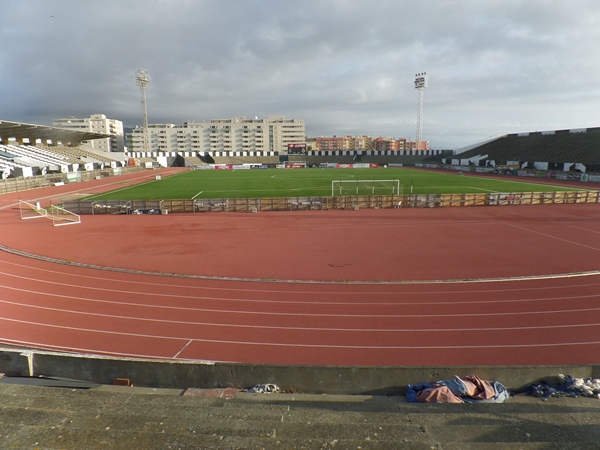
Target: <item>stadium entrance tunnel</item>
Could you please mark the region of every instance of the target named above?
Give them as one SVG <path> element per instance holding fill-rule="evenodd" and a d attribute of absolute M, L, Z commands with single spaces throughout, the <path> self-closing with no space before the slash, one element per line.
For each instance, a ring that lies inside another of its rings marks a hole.
<path fill-rule="evenodd" d="M 198 154 L 200 160 L 208 164 L 214 164 L 215 162 L 214 158 L 208 153 L 206 152 L 202 155 Z"/>
<path fill-rule="evenodd" d="M 185 167 L 185 158 L 180 155 L 177 155 L 177 156 L 173 158 L 171 163 L 168 165 L 171 167 Z"/>

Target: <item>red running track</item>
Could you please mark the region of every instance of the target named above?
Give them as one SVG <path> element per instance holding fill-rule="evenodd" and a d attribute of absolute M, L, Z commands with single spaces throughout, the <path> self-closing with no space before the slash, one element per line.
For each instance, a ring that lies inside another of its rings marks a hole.
<path fill-rule="evenodd" d="M 600 204 L 576 205 L 417 209 L 241 214 L 216 213 L 157 216 L 84 216 L 80 225 L 54 227 L 45 219 L 21 221 L 12 197 L 2 196 L 5 208 L 0 210 L 1 246 L 70 262 L 63 264 L 0 251 L 0 342 L 36 348 L 131 357 L 275 364 L 384 366 L 598 364 L 600 352 Z M 27 191 L 28 200 L 42 200 L 58 196 L 54 190 Z M 77 190 L 99 191 L 113 178 L 82 183 Z M 120 271 L 81 267 L 75 262 L 129 270 Z M 164 273 L 187 274 L 177 278 Z"/>

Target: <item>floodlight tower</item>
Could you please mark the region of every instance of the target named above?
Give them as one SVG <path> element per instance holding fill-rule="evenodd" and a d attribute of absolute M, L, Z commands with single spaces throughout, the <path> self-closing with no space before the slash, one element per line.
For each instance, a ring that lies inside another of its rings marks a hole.
<path fill-rule="evenodd" d="M 143 152 L 150 152 L 150 145 L 148 126 L 148 122 L 146 102 L 146 95 L 145 91 L 148 86 L 149 82 L 148 72 L 145 70 L 136 70 L 136 85 L 140 87 L 141 101 L 142 118 L 143 136 Z"/>
<path fill-rule="evenodd" d="M 428 82 L 427 74 L 424 72 L 415 75 L 414 83 L 415 87 L 418 91 L 418 111 L 417 120 L 416 143 L 416 150 L 419 150 L 420 143 L 422 139 L 422 132 L 423 110 L 423 96 L 425 88 L 427 88 Z"/>

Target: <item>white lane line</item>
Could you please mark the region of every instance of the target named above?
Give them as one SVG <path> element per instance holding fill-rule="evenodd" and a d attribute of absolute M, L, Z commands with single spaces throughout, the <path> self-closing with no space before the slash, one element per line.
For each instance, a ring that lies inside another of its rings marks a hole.
<path fill-rule="evenodd" d="M 47 351 L 61 352 L 70 354 L 79 353 L 84 354 L 87 358 L 91 355 L 101 355 L 122 357 L 137 358 L 165 359 L 169 359 L 169 357 L 165 355 L 126 353 L 115 351 L 108 351 L 88 348 L 74 347 L 65 347 L 30 341 L 19 340 L 7 338 L 0 338 L 0 343 L 6 343 L 12 345 L 21 345 L 30 348 L 34 347 L 36 351 L 39 349 Z"/>
<path fill-rule="evenodd" d="M 470 349 L 493 348 L 528 348 L 562 346 L 595 345 L 600 345 L 600 341 L 558 342 L 553 343 L 525 344 L 494 344 L 472 345 L 454 345 L 450 346 L 436 345 L 410 346 L 397 346 L 363 345 L 341 344 L 293 343 L 240 341 L 213 339 L 197 338 L 193 338 L 192 341 L 210 343 L 251 346 L 284 347 L 325 348 L 348 349 L 359 349 L 400 350 L 439 349 Z M 42 324 L 34 322 L 23 322 L 31 325 L 62 329 L 68 329 L 74 331 L 92 332 L 105 334 L 149 338 L 164 340 L 175 340 L 180 341 L 184 339 L 180 338 L 170 338 L 136 334 L 98 330 L 94 331 L 61 326 Z M 85 349 L 70 348 L 70 350 L 81 351 Z M 113 352 L 99 351 L 103 353 L 113 354 Z M 0 341 L 9 339 L 0 337 Z M 92 352 L 100 352 L 96 350 L 88 350 Z M 0 319 L 5 320 L 11 321 L 11 319 Z"/>
<path fill-rule="evenodd" d="M 407 295 L 423 295 L 444 294 L 457 295 L 467 293 L 491 293 L 518 292 L 563 289 L 573 289 L 583 287 L 600 286 L 600 283 L 535 287 L 496 289 L 455 290 L 449 292 L 448 290 L 422 291 L 375 291 L 343 290 L 337 291 L 325 290 L 321 291 L 315 290 L 297 290 L 259 289 L 247 289 L 224 287 L 189 285 L 162 283 L 155 283 L 147 281 L 139 281 L 106 277 L 100 277 L 78 274 L 67 271 L 59 271 L 19 264 L 12 261 L 2 260 L 2 262 L 14 266 L 47 273 L 91 280 L 99 280 L 105 283 L 123 283 L 135 285 L 169 287 L 180 289 L 195 289 L 255 293 L 282 293 L 288 295 L 294 294 L 323 295 L 329 296 L 338 294 L 345 295 L 392 295 L 396 296 Z M 578 278 L 600 275 L 600 271 L 590 271 L 574 274 L 553 275 L 551 279 Z M 405 289 L 408 284 L 397 284 L 393 287 Z M 185 278 L 194 282 L 206 282 L 206 280 Z M 146 276 L 142 274 L 127 274 L 138 276 Z M 432 282 L 431 286 L 438 286 L 438 283 Z M 289 285 L 295 288 L 295 283 Z M 350 285 L 342 285 L 346 287 L 353 287 Z M 512 281 L 523 281 L 521 280 L 508 280 Z M 423 283 L 418 286 L 427 285 Z M 501 278 L 499 281 L 504 282 Z"/>
<path fill-rule="evenodd" d="M 330 290 L 309 290 L 255 289 L 189 285 L 161 283 L 114 278 L 106 276 L 100 277 L 79 274 L 68 271 L 51 270 L 17 263 L 13 261 L 1 260 L 3 263 L 31 270 L 75 278 L 80 278 L 88 280 L 99 280 L 105 283 L 123 283 L 135 285 L 169 287 L 180 289 L 197 289 L 217 291 L 247 292 L 252 293 L 264 292 L 269 293 L 323 295 L 393 295 L 397 296 L 406 295 L 419 295 L 448 294 L 453 295 L 478 293 L 519 292 L 564 289 L 573 289 L 583 287 L 600 286 L 600 283 L 594 283 L 554 286 L 548 286 L 521 288 L 493 289 L 470 289 L 450 291 L 446 290 L 424 291 L 396 291 Z M 569 279 L 600 276 L 600 270 L 593 270 L 584 272 L 524 277 L 472 280 L 467 280 L 473 283 L 483 284 L 491 281 L 504 282 L 514 282 L 544 280 Z M 398 289 L 404 289 L 408 286 L 420 287 L 429 284 L 436 287 L 440 284 L 434 280 L 428 282 L 426 280 L 422 283 L 386 284 L 386 288 L 392 286 Z M 219 281 L 221 280 L 207 280 L 198 278 L 180 277 L 188 281 L 202 283 Z M 249 285 L 266 284 L 254 281 L 233 281 L 237 284 L 244 283 Z M 123 275 L 139 277 L 143 276 L 154 277 L 154 275 L 137 273 L 131 274 L 124 273 Z M 288 283 L 291 289 L 304 283 Z M 352 289 L 353 285 L 343 284 L 338 286 Z M 0 274 L 17 277 L 19 276 L 0 271 Z M 380 283 L 367 283 L 371 285 L 385 286 Z M 81 268 L 86 271 L 91 268 Z M 228 284 L 229 280 L 223 280 Z"/>
<path fill-rule="evenodd" d="M 535 234 L 550 238 L 551 239 L 560 241 L 586 248 L 591 250 L 600 252 L 600 248 L 598 248 L 583 244 L 567 239 L 562 238 L 538 231 L 534 230 L 531 230 L 527 228 L 509 223 L 503 222 L 506 225 Z"/>
<path fill-rule="evenodd" d="M 577 226 L 572 225 L 564 224 L 561 223 L 562 226 L 572 228 L 586 232 L 597 234 L 600 234 L 600 231 L 587 229 L 588 228 L 584 228 Z"/>
<path fill-rule="evenodd" d="M 580 295 L 569 294 L 564 296 L 533 298 L 501 299 L 487 300 L 476 298 L 469 300 L 455 301 L 451 300 L 437 301 L 419 301 L 379 302 L 337 302 L 315 301 L 295 301 L 239 298 L 231 297 L 214 297 L 194 295 L 186 295 L 170 293 L 166 294 L 154 292 L 123 290 L 86 286 L 42 280 L 4 273 L 0 271 L 0 275 L 5 275 L 19 279 L 64 287 L 94 291 L 132 295 L 151 298 L 155 297 L 173 299 L 186 299 L 216 301 L 224 302 L 226 301 L 242 303 L 261 303 L 283 305 L 316 305 L 363 306 L 396 306 L 400 307 L 416 305 L 421 306 L 466 305 L 477 304 L 499 304 L 556 301 L 591 298 L 597 298 L 600 294 Z M 47 292 L 0 284 L 1 287 L 15 291 L 42 295 L 55 296 L 80 300 L 104 302 L 127 305 L 160 307 L 162 305 L 154 305 L 146 303 L 123 302 L 66 295 L 62 293 L 58 295 Z M 569 286 L 571 292 L 574 286 Z"/>
<path fill-rule="evenodd" d="M 313 285 L 327 285 L 331 286 L 344 285 L 384 285 L 401 286 L 442 285 L 473 284 L 490 283 L 503 283 L 548 280 L 599 275 L 599 270 L 556 274 L 536 275 L 526 275 L 491 278 L 470 278 L 454 279 L 422 280 L 394 281 L 382 281 L 376 282 L 363 280 L 359 281 L 335 281 L 280 279 L 248 278 L 225 276 L 182 275 L 172 274 L 173 277 L 193 279 L 198 279 L 209 281 L 260 283 L 302 284 Z M 160 276 L 161 272 L 127 271 L 123 269 L 110 267 L 105 267 L 93 265 L 86 266 L 75 263 L 74 267 L 85 269 L 100 270 L 128 273 L 132 275 L 151 276 L 151 275 Z M 49 257 L 45 258 L 46 262 L 53 262 L 57 263 L 68 264 L 68 261 L 64 261 L 59 259 Z M 29 254 L 35 259 L 38 255 Z M 1 245 L 0 250 L 4 250 Z"/>
<path fill-rule="evenodd" d="M 533 330 L 571 328 L 583 328 L 600 326 L 600 323 L 548 325 L 505 327 L 446 328 L 348 328 L 287 326 L 238 324 L 184 321 L 148 318 L 131 316 L 124 316 L 67 310 L 48 307 L 25 305 L 0 299 L 0 303 L 11 304 L 24 307 L 77 315 L 144 322 L 161 323 L 165 324 L 199 326 L 248 329 L 268 329 L 279 330 L 341 332 L 376 333 L 380 332 L 387 333 L 439 332 L 465 332 L 498 331 Z M 600 311 L 600 308 L 578 310 L 535 312 L 531 314 L 562 314 L 572 312 L 587 312 Z M 7 320 L 28 323 L 19 319 L 0 317 L 0 320 Z M 182 337 L 162 336 L 166 338 L 185 339 Z M 529 313 L 517 313 L 516 315 L 526 315 Z M 103 331 L 94 329 L 88 329 L 88 331 Z M 35 322 L 40 325 L 45 325 L 40 322 Z"/>
<path fill-rule="evenodd" d="M 565 313 L 574 313 L 586 311 L 598 311 L 600 308 L 587 308 L 562 310 L 511 312 L 483 313 L 468 313 L 464 312 L 453 314 L 366 314 L 359 313 L 355 314 L 347 314 L 333 313 L 329 314 L 321 313 L 304 313 L 261 311 L 233 310 L 221 309 L 197 308 L 168 306 L 164 305 L 142 304 L 105 300 L 92 299 L 81 297 L 77 297 L 28 291 L 21 289 L 14 289 L 22 292 L 35 293 L 41 296 L 46 296 L 73 299 L 79 301 L 83 301 L 102 304 L 113 304 L 120 307 L 125 306 L 158 310 L 164 310 L 198 312 L 218 314 L 236 314 L 250 316 L 271 316 L 294 317 L 369 318 L 434 318 L 457 317 L 487 317 L 510 316 Z M 565 298 L 564 300 L 572 301 L 578 298 L 599 298 L 600 294 L 586 296 Z M 24 307 L 35 307 L 22 303 L 15 303 Z M 11 302 L 11 300 L 4 299 L 0 299 L 0 302 Z M 539 302 L 545 302 L 546 300 L 540 298 Z"/>
<path fill-rule="evenodd" d="M 593 345 L 600 345 L 600 341 L 570 342 L 565 342 L 541 344 L 496 344 L 474 345 L 464 345 L 444 346 L 440 345 L 408 346 L 361 346 L 357 345 L 311 344 L 256 342 L 231 341 L 202 339 L 194 339 L 195 341 L 200 342 L 223 344 L 248 345 L 286 347 L 328 348 L 342 349 L 371 350 L 416 350 L 439 349 L 476 349 L 499 348 L 534 348 L 543 347 L 566 346 Z M 184 361 L 188 358 L 182 358 Z"/>
<path fill-rule="evenodd" d="M 173 357 L 172 359 L 177 359 L 182 352 L 194 341 L 191 338 Z"/>
<path fill-rule="evenodd" d="M 121 331 L 113 331 L 74 327 L 16 319 L 1 317 L 0 321 L 16 323 L 26 325 L 88 333 L 94 333 L 165 340 L 183 341 L 187 342 L 177 355 L 179 355 L 190 343 L 195 341 L 204 342 L 214 342 L 255 345 L 273 345 L 311 347 L 346 347 L 345 345 L 341 346 L 334 344 L 314 344 L 270 342 L 237 341 L 217 340 L 203 338 L 179 336 L 159 336 L 151 334 L 135 333 L 129 333 Z M 428 333 L 435 332 L 448 333 L 492 331 L 516 331 L 535 330 L 535 327 L 527 327 L 517 328 L 509 328 L 489 329 L 485 328 L 479 329 L 457 329 L 441 330 L 433 329 L 427 330 L 423 329 L 409 330 L 390 330 L 391 332 L 404 333 L 424 332 Z M 587 325 L 574 325 L 539 327 L 543 329 L 594 327 L 600 326 L 600 324 L 589 324 Z M 348 348 L 422 348 L 420 347 L 388 346 L 366 346 L 348 345 Z M 303 330 L 314 332 L 315 330 L 308 328 Z M 346 332 L 346 330 L 332 330 L 337 331 Z M 382 330 L 368 330 L 376 332 Z M 488 347 L 484 343 L 481 347 Z M 0 337 L 0 341 L 4 338 Z"/>

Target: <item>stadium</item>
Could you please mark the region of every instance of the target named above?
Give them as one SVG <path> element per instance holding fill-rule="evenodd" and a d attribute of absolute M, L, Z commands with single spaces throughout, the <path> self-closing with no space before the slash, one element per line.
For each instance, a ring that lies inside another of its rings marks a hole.
<path fill-rule="evenodd" d="M 503 136 L 453 155 L 425 156 L 418 162 L 370 154 L 357 163 L 356 155 L 298 156 L 274 164 L 241 157 L 191 164 L 178 154 L 167 168 L 148 160 L 140 165 L 92 152 L 79 143 L 97 136 L 46 127 L 3 121 L 0 127 L 3 179 L 0 183 L 2 314 L 0 371 L 8 376 L 41 377 L 47 385 L 80 386 L 79 382 L 176 389 L 244 389 L 270 382 L 288 393 L 400 395 L 408 384 L 475 373 L 483 379 L 501 380 L 508 389 L 518 390 L 533 381 L 565 372 L 583 378 L 598 376 L 599 226 L 599 130 Z M 61 144 L 40 145 L 39 139 Z"/>
<path fill-rule="evenodd" d="M 329 438 L 336 420 L 342 421 L 334 432 L 351 442 L 357 429 L 371 431 L 371 425 L 355 425 L 352 431 L 340 431 L 359 416 L 378 425 L 374 444 L 397 442 L 396 432 L 380 421 L 385 413 L 397 414 L 396 406 L 376 400 L 398 398 L 410 384 L 477 373 L 482 379 L 499 380 L 513 392 L 532 382 L 565 373 L 582 378 L 598 377 L 600 274 L 598 262 L 600 224 L 598 159 L 600 144 L 598 129 L 507 135 L 471 147 L 456 155 L 293 155 L 277 155 L 277 161 L 236 155 L 215 157 L 211 163 L 184 154 L 140 162 L 126 156 L 94 151 L 81 143 L 98 135 L 6 121 L 0 122 L 0 180 L 1 261 L 0 372 L 17 381 L 78 389 L 110 385 L 135 387 L 151 394 L 208 397 L 209 403 L 172 404 L 155 398 L 116 404 L 123 430 L 108 440 L 122 443 L 146 435 L 148 430 L 134 431 L 126 424 L 170 411 L 160 422 L 174 422 L 171 436 L 142 446 L 188 442 L 180 426 L 203 418 L 202 445 L 216 448 L 226 442 L 272 446 L 275 433 L 263 433 L 249 417 L 260 417 L 269 425 L 276 410 L 279 431 L 290 435 L 282 442 L 306 445 L 319 433 Z M 259 403 L 238 393 L 254 386 L 273 386 L 297 398 L 294 416 L 286 413 L 287 429 L 274 398 Z M 86 397 L 86 407 L 72 406 L 75 398 L 53 393 L 61 404 L 78 409 L 82 421 L 92 421 L 93 404 L 110 397 Z M 333 416 L 321 395 L 351 395 L 336 405 L 349 410 Z M 35 421 L 45 443 L 51 437 L 61 449 L 66 441 Z M 38 410 L 50 411 L 55 400 L 45 392 L 35 400 Z M 96 433 L 96 425 L 77 424 L 73 429 L 84 435 Z M 430 419 L 450 425 L 444 409 Z M 534 420 L 526 404 L 516 404 L 517 410 Z M 322 420 L 323 427 L 310 426 L 311 420 Z M 495 442 L 506 442 L 504 437 L 487 436 Z M 551 439 L 545 430 L 540 442 Z M 192 421 L 184 411 L 195 411 Z"/>
<path fill-rule="evenodd" d="M 299 156 L 270 168 L 267 163 L 224 160 L 184 167 L 127 166 L 124 161 L 92 153 L 79 144 L 95 135 L 4 121 L 0 125 L 4 179 L 0 188 L 5 228 L 2 258 L 11 271 L 2 275 L 10 292 L 24 288 L 14 283 L 22 270 L 38 286 L 19 303 L 6 298 L 18 310 L 0 340 L 7 344 L 70 353 L 232 364 L 316 365 L 361 367 L 594 364 L 593 352 L 600 344 L 591 338 L 595 327 L 578 323 L 590 317 L 589 305 L 597 300 L 598 204 L 599 160 L 600 134 L 597 129 L 506 135 L 437 161 L 423 160 L 409 167 L 386 156 L 366 155 L 361 162 L 332 161 L 335 155 L 303 157 L 317 168 L 306 169 Z M 40 269 L 62 279 L 72 271 L 74 283 L 57 282 L 58 292 L 99 289 L 80 312 L 76 305 L 48 306 L 58 317 L 33 323 L 23 318 L 43 311 L 32 304 L 45 298 L 53 275 L 41 277 Z M 575 290 L 587 300 L 566 324 L 555 318 L 574 298 L 566 293 Z M 63 316 L 92 318 L 96 325 L 66 332 Z M 482 328 L 469 326 L 474 304 L 486 320 Z M 538 325 L 523 327 L 522 314 L 547 318 Z M 439 310 L 417 321 L 413 316 L 424 304 Z M 449 308 L 461 319 L 454 329 L 444 326 Z M 467 349 L 498 348 L 489 359 Z M 530 291 L 536 291 L 536 302 L 517 314 L 517 304 L 531 302 Z M 104 383 L 124 373 L 106 369 Z M 250 380 L 219 380 L 226 384 L 249 384 Z M 485 306 L 484 297 L 507 297 Z M 138 385 L 154 383 L 128 374 Z M 154 317 L 165 307 L 169 319 Z M 170 293 L 156 299 L 154 292 L 166 289 Z M 76 377 L 76 368 L 60 375 Z M 557 345 L 570 351 L 556 354 Z M 173 329 L 187 323 L 188 331 Z M 41 146 L 41 140 L 60 144 Z M 49 228 L 49 224 L 77 226 Z"/>

